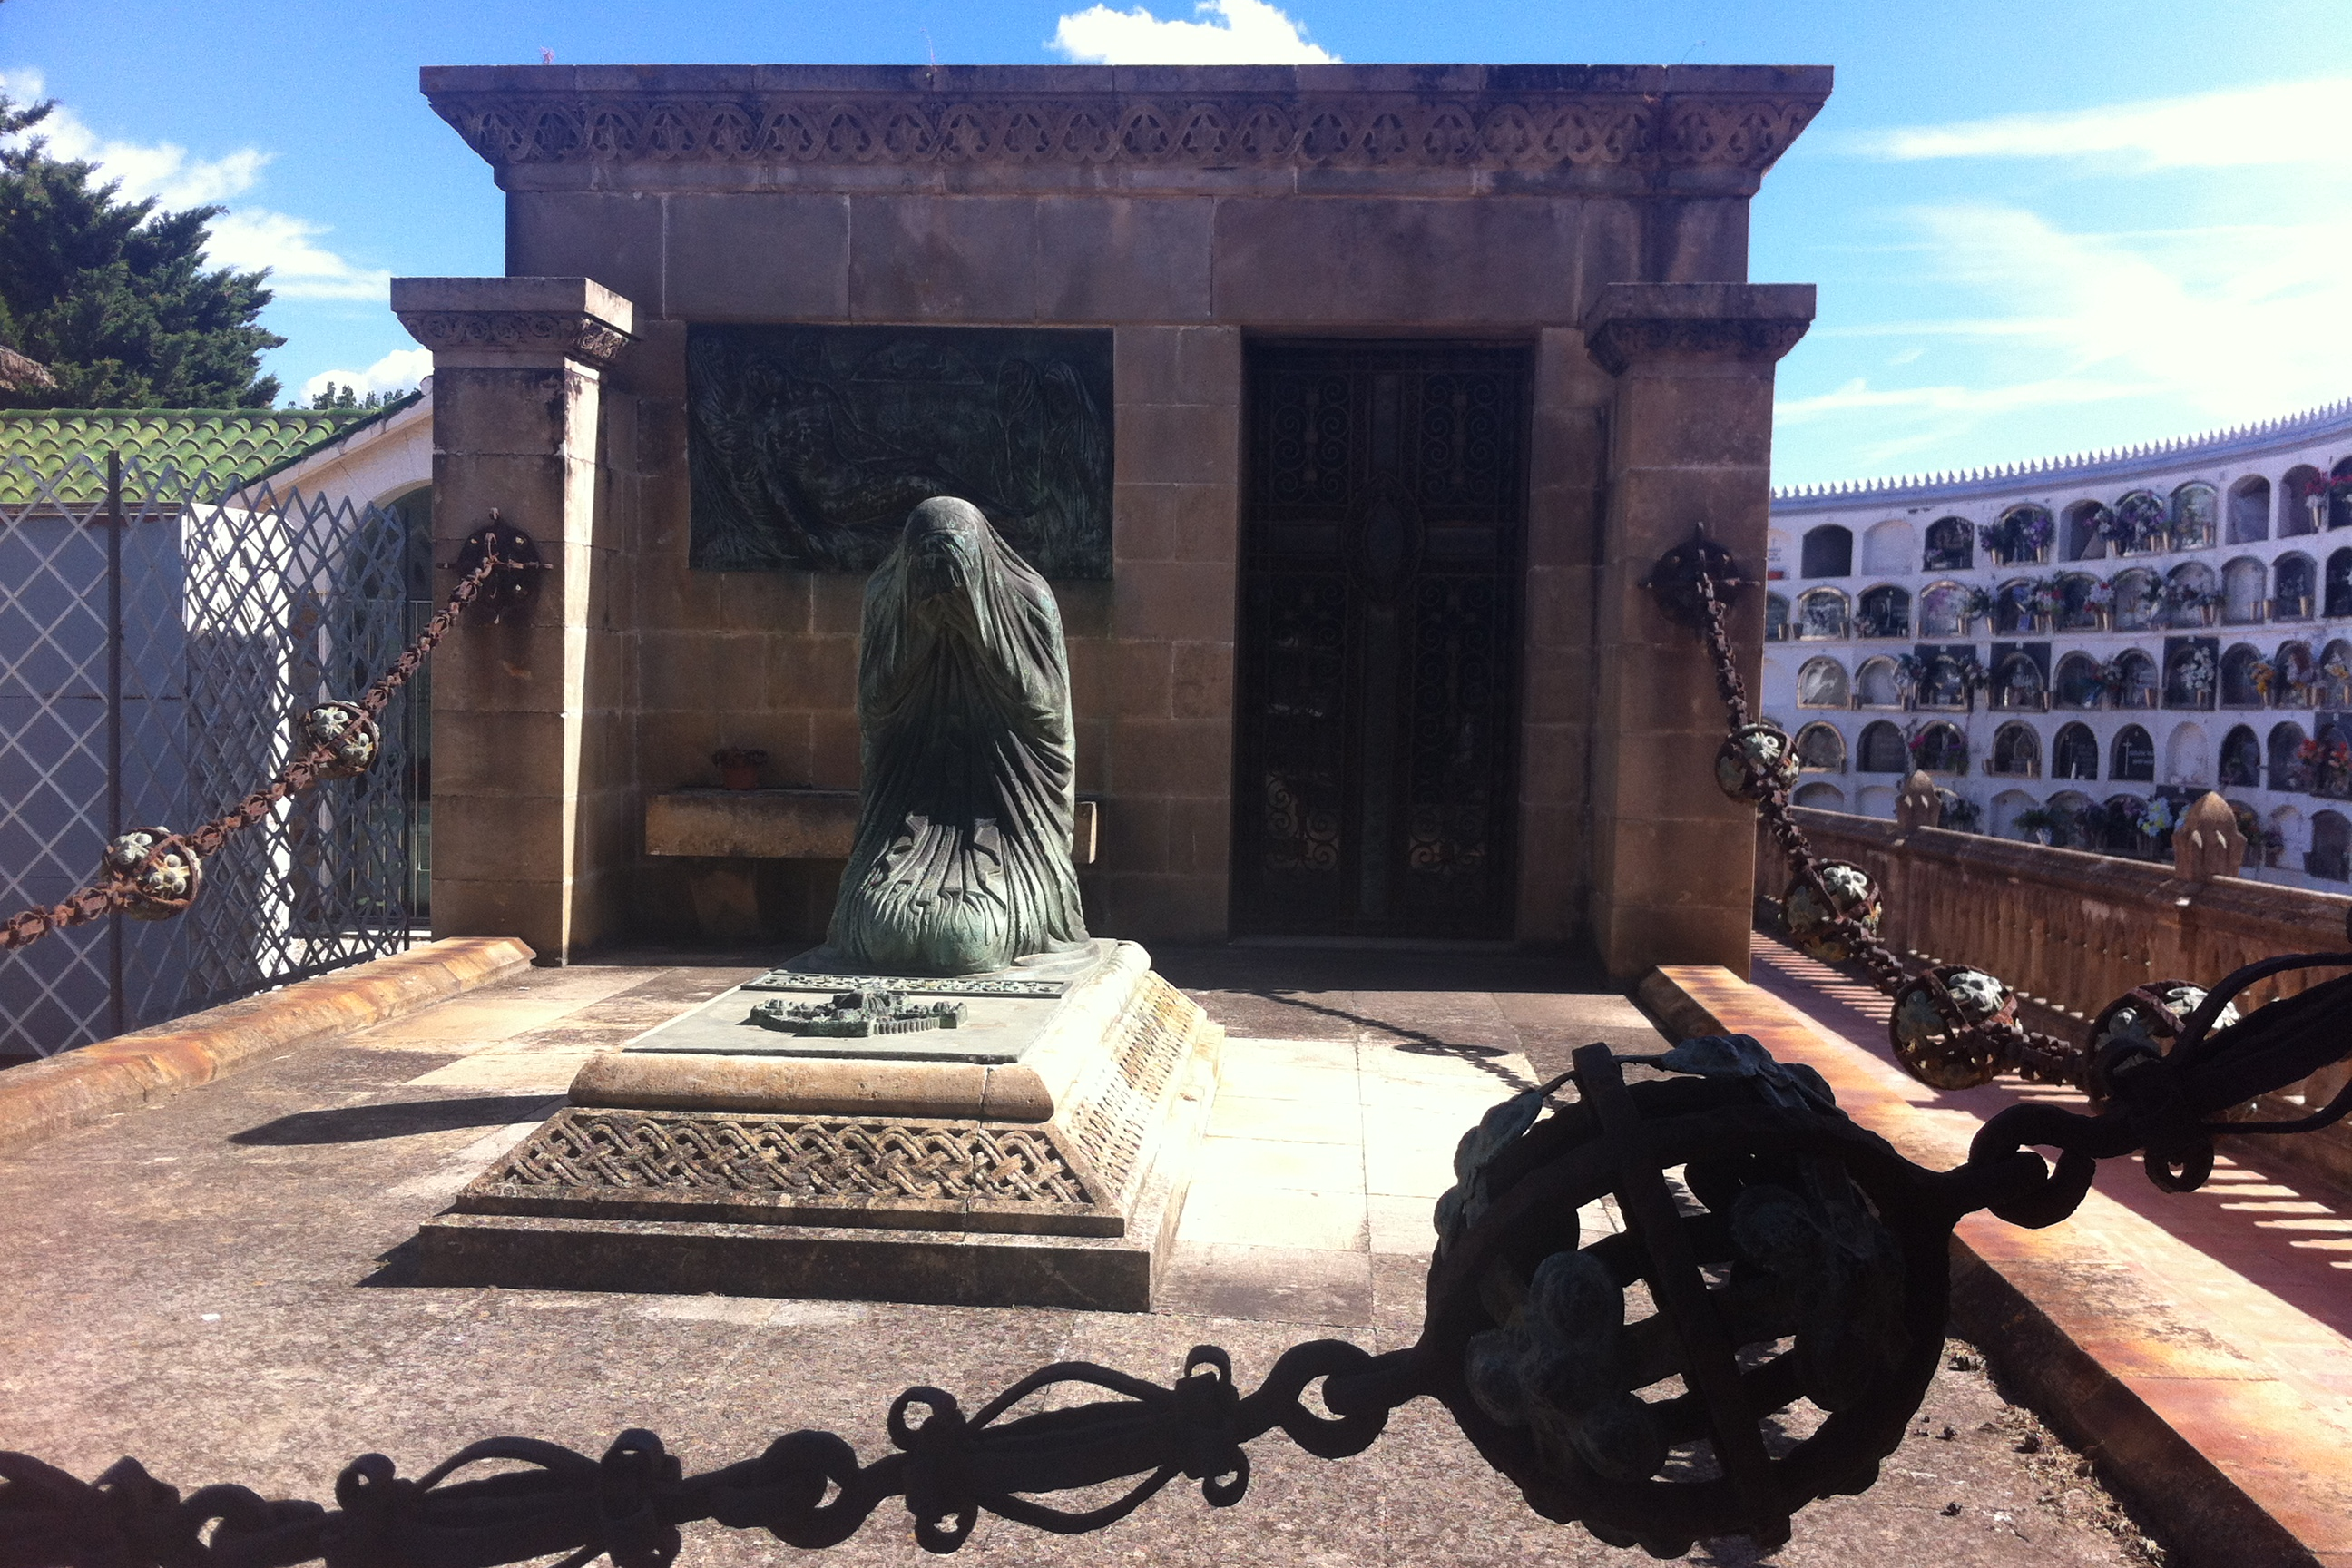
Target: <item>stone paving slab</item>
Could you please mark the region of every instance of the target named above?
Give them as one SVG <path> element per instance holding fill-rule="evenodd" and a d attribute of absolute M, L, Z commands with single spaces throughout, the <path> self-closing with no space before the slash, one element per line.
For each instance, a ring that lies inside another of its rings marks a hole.
<path fill-rule="evenodd" d="M 417 1225 L 555 1108 L 557 1094 L 450 1080 L 458 1064 L 520 1060 L 624 1034 L 726 988 L 752 965 L 657 962 L 529 972 L 497 991 L 570 1007 L 521 1033 L 396 1022 L 287 1054 L 153 1110 L 117 1115 L 0 1164 L 0 1300 L 10 1347 L 0 1362 L 0 1442 L 89 1476 L 128 1453 L 182 1487 L 234 1479 L 274 1496 L 327 1497 L 341 1463 L 376 1449 L 414 1476 L 474 1438 L 518 1432 L 597 1454 L 625 1426 L 651 1426 L 698 1470 L 751 1454 L 784 1430 L 829 1428 L 874 1458 L 890 1399 L 916 1383 L 950 1388 L 972 1406 L 1041 1363 L 1078 1357 L 1165 1380 L 1195 1343 L 1227 1346 L 1247 1387 L 1294 1342 L 1337 1335 L 1381 1351 L 1411 1342 L 1420 1324 L 1430 1175 L 1377 1193 L 1372 1150 L 1381 1139 L 1450 1151 L 1456 1118 L 1596 1037 L 1651 1048 L 1655 1032 L 1625 1000 L 1538 965 L 1444 966 L 1211 953 L 1161 959 L 1220 1020 L 1311 1018 L 1311 1029 L 1264 1030 L 1249 1047 L 1263 1104 L 1339 1103 L 1351 1080 L 1362 1136 L 1363 1242 L 1341 1247 L 1202 1241 L 1183 1251 L 1192 1303 L 1146 1315 L 417 1287 L 407 1244 Z M 1369 1453 L 1334 1465 L 1305 1456 L 1276 1436 L 1252 1447 L 1253 1486 L 1238 1507 L 1211 1510 L 1181 1481 L 1112 1531 L 1068 1540 L 985 1519 L 962 1556 L 987 1564 L 1635 1564 L 1648 1560 L 1538 1518 L 1477 1458 L 1442 1411 L 1424 1402 L 1402 1409 Z M 1872 1493 L 1809 1509 L 1775 1562 L 1801 1568 L 1884 1563 L 2115 1568 L 2144 1563 L 2135 1531 L 2030 1415 L 2006 1404 L 1958 1346 L 1914 1430 Z M 794 1555 L 764 1536 L 696 1527 L 681 1561 L 693 1564 L 774 1563 Z M 925 1563 L 902 1512 L 886 1510 L 827 1562 Z M 1444 1112 L 1394 1098 L 1460 1069 Z M 1730 1568 L 1757 1561 L 1740 1542 L 1705 1546 L 1692 1561 Z M 1286 983 L 1304 971 L 1326 1013 L 1294 1007 Z M 1296 1119 L 1245 1135 L 1283 1143 Z M 1475 1039 L 1454 1039 L 1445 1016 L 1475 1022 Z"/>
<path fill-rule="evenodd" d="M 1955 1230 L 1955 1324 L 1993 1344 L 2003 1367 L 2066 1434 L 2111 1467 L 2120 1488 L 2161 1527 L 2180 1562 L 2240 1567 L 2352 1563 L 2352 1400 L 2327 1385 L 2351 1384 L 2352 1342 L 2095 1189 L 2066 1223 L 2030 1231 L 1978 1213 Z M 1752 984 L 1710 965 L 1660 968 L 1643 984 L 1642 996 L 1674 1030 L 1748 1033 L 1780 1058 L 1821 1070 L 1853 1119 L 1930 1169 L 1962 1163 L 1980 1120 Z"/>

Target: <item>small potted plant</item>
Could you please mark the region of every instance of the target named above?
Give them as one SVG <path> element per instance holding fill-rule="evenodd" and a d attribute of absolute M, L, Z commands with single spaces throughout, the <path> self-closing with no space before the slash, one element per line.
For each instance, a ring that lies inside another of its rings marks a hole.
<path fill-rule="evenodd" d="M 719 769 L 722 786 L 728 790 L 748 791 L 759 788 L 759 770 L 768 762 L 768 753 L 759 749 L 722 748 L 712 752 L 712 761 Z"/>

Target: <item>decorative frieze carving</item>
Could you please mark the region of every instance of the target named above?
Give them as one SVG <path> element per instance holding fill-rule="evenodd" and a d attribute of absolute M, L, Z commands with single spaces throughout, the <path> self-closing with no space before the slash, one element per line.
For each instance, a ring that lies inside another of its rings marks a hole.
<path fill-rule="evenodd" d="M 796 91 L 677 98 L 623 91 L 541 94 L 445 89 L 430 94 L 434 108 L 494 167 L 537 163 L 730 163 L 837 166 L 1118 165 L 1220 170 L 1248 167 L 1507 170 L 1724 168 L 1759 172 L 1769 166 L 1819 110 L 1812 95 L 1521 93 L 1423 97 L 1399 92 L 1317 92 L 1201 99 L 1117 93 L 971 98 Z"/>
<path fill-rule="evenodd" d="M 958 1203 L 977 1199 L 1084 1207 L 1094 1203 L 1084 1180 L 1045 1129 L 914 1121 L 572 1108 L 559 1114 L 475 1184 L 478 1190 L 556 1193 L 603 1190 L 690 1196 L 728 1194 L 856 1205 L 893 1200 Z"/>
<path fill-rule="evenodd" d="M 475 348 L 500 352 L 559 353 L 596 369 L 607 368 L 634 340 L 631 335 L 592 315 L 575 311 L 463 311 L 398 312 L 402 326 L 420 343 L 437 353 Z"/>

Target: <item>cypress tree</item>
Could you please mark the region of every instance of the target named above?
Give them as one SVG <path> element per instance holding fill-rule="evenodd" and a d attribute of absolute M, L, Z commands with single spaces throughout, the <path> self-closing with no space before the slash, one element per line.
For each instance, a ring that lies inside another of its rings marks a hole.
<path fill-rule="evenodd" d="M 260 355 L 286 341 L 255 324 L 272 294 L 262 287 L 267 270 L 206 269 L 202 259 L 211 220 L 225 209 L 212 205 L 165 213 L 154 199 L 120 200 L 118 182 L 93 184 L 96 164 L 50 157 L 44 138 L 30 136 L 0 152 L 0 342 L 48 366 L 56 385 L 0 390 L 0 406 L 88 408 L 268 408 L 281 389 L 276 378 L 259 375 Z M 53 101 L 22 108 L 0 94 L 0 137 L 26 132 L 49 115 Z"/>

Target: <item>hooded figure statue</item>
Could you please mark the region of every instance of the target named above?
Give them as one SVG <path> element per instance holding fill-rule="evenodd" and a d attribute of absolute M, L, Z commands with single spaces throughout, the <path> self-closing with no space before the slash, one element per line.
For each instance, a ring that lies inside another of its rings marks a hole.
<path fill-rule="evenodd" d="M 1056 604 L 1044 578 L 1003 542 L 976 506 L 941 496 L 919 504 L 908 516 L 898 546 L 867 583 L 862 619 L 857 704 L 864 769 L 859 823 L 819 966 L 854 973 L 962 976 L 1006 967 L 1028 956 L 1078 948 L 1087 939 L 1070 850 L 1075 804 L 1073 725 L 1065 642 Z"/>

